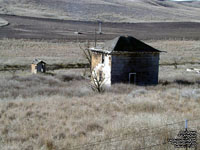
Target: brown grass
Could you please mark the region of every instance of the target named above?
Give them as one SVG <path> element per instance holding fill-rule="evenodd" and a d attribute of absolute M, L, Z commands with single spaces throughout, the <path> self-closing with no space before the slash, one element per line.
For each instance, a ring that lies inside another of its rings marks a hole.
<path fill-rule="evenodd" d="M 26 71 L 19 71 L 13 74 L 8 72 L 1 72 L 0 77 L 0 150 L 36 150 L 40 149 L 49 150 L 61 150 L 78 148 L 79 149 L 96 149 L 94 150 L 103 149 L 107 150 L 114 149 L 130 149 L 137 148 L 163 142 L 166 138 L 175 137 L 179 130 L 184 128 L 184 122 L 178 123 L 173 125 L 163 126 L 168 123 L 172 123 L 186 119 L 199 118 L 200 94 L 200 78 L 198 74 L 186 72 L 187 68 L 194 67 L 199 68 L 198 64 L 186 64 L 177 66 L 177 68 L 172 65 L 166 66 L 160 66 L 160 82 L 158 86 L 140 87 L 132 85 L 118 84 L 106 89 L 104 93 L 100 94 L 94 93 L 89 86 L 89 81 L 83 77 L 84 69 L 74 70 L 56 70 L 49 73 L 51 75 L 31 75 Z M 41 42 L 25 40 L 9 40 L 5 39 L 0 41 L 0 57 L 5 60 L 6 57 L 13 60 L 10 62 L 2 61 L 3 64 L 29 64 L 33 57 L 45 58 L 48 63 L 52 63 L 66 61 L 66 62 L 83 57 L 79 55 L 79 50 L 75 50 L 74 44 L 64 43 Z M 173 58 L 182 57 L 181 61 L 190 62 L 193 54 L 195 62 L 199 60 L 199 41 L 147 41 L 152 45 L 161 50 L 165 49 L 168 53 L 161 54 L 161 63 L 167 63 L 171 65 Z M 199 131 L 199 120 L 189 122 L 189 127 Z M 165 145 L 153 148 L 158 150 L 169 149 L 175 149 L 169 145 Z M 87 143 L 96 143 L 98 140 L 98 145 L 84 145 Z M 145 129 L 150 128 L 150 130 Z"/>
<path fill-rule="evenodd" d="M 4 78 L 0 80 L 0 91 L 1 89 L 0 97 L 1 99 L 8 98 L 18 98 L 16 97 L 26 98 L 38 96 L 44 96 L 61 95 L 71 97 L 76 96 L 91 95 L 89 94 L 93 92 L 92 91 L 88 86 L 87 88 L 87 83 L 84 79 L 83 77 L 72 74 L 64 75 L 66 74 L 62 74 L 58 75 L 54 76 L 56 77 L 51 76 L 37 75 L 21 76 L 16 76 Z M 78 88 L 76 88 L 78 84 Z M 76 90 L 73 89 L 78 89 Z"/>
<path fill-rule="evenodd" d="M 22 40 L 6 39 L 2 39 L 4 40 L 0 40 L 0 61 L 1 65 L 29 65 L 36 58 L 42 59 L 48 63 L 46 64 L 61 64 L 65 65 L 68 64 L 85 63 L 87 62 L 83 56 L 79 44 L 72 42 L 62 42 L 44 41 Z M 163 51 L 165 51 L 168 53 L 161 53 L 160 64 L 171 65 L 175 62 L 179 64 L 194 64 L 199 63 L 200 59 L 200 53 L 199 55 L 200 46 L 199 41 L 187 40 L 168 40 L 164 41 L 146 41 L 147 43 L 156 48 Z M 80 44 L 83 46 L 85 43 Z"/>
<path fill-rule="evenodd" d="M 193 84 L 190 80 L 187 82 L 192 84 L 183 84 L 180 82 L 170 82 L 169 80 L 167 85 L 161 83 L 157 86 L 153 87 L 139 87 L 131 85 L 119 84 L 115 85 L 108 89 L 102 94 L 93 93 L 88 86 L 88 82 L 83 78 L 76 74 L 65 74 L 53 76 L 35 75 L 21 77 L 1 78 L 0 83 L 1 92 L 0 113 L 0 147 L 2 150 L 41 149 L 49 150 L 58 149 L 70 149 L 77 145 L 81 145 L 79 149 L 110 149 L 115 146 L 118 149 L 131 149 L 139 147 L 143 145 L 142 136 L 146 136 L 150 134 L 152 136 L 144 138 L 146 145 L 162 142 L 167 137 L 177 134 L 179 129 L 183 129 L 184 122 L 170 126 L 159 127 L 166 124 L 184 120 L 185 118 L 190 119 L 199 117 L 200 94 L 198 78 Z M 82 144 L 93 142 L 106 139 L 106 143 L 82 147 Z M 190 122 L 190 127 L 196 127 L 197 122 Z M 142 130 L 145 128 L 154 128 L 151 130 Z M 118 142 L 108 143 L 114 140 L 120 140 Z M 115 139 L 109 140 L 110 137 L 116 137 Z M 125 138 L 128 140 L 119 142 Z M 163 147 L 157 147 L 157 149 L 163 149 Z"/>
<path fill-rule="evenodd" d="M 175 62 L 179 63 L 177 64 L 182 64 L 184 65 L 190 63 L 192 64 L 199 63 L 200 61 L 199 53 L 200 49 L 200 45 L 199 41 L 183 40 L 166 40 L 164 41 L 148 41 L 148 43 L 154 47 L 163 51 L 165 51 L 168 53 L 162 53 L 161 56 L 161 64 L 171 64 Z"/>
<path fill-rule="evenodd" d="M 15 65 L 29 65 L 35 58 L 39 58 L 44 60 L 45 61 L 49 64 L 59 64 L 78 63 L 85 62 L 81 54 L 80 55 L 81 51 L 79 47 L 76 43 L 69 42 L 63 43 L 65 42 L 54 42 L 40 41 L 22 40 L 6 39 L 2 39 L 4 40 L 0 40 L 0 55 L 1 61 L 0 59 L 1 64 L 6 65 L 6 64 Z"/>

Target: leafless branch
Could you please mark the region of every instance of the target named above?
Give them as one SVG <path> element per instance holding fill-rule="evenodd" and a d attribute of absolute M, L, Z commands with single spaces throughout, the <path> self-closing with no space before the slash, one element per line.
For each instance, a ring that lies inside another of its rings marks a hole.
<path fill-rule="evenodd" d="M 104 91 L 103 85 L 104 85 L 105 78 L 99 78 L 96 72 L 94 71 L 93 70 L 91 74 L 93 75 L 91 75 L 92 81 L 93 82 L 92 86 L 91 86 L 93 90 L 98 92 L 101 93 Z"/>
<path fill-rule="evenodd" d="M 90 43 L 88 40 L 87 45 L 86 43 L 84 47 L 83 47 L 79 44 L 80 49 L 83 51 L 84 56 L 87 60 L 89 64 L 91 66 L 91 56 L 92 58 L 91 53 L 89 49 L 90 47 Z M 90 67 L 90 68 L 91 68 L 91 67 Z"/>
<path fill-rule="evenodd" d="M 80 44 L 79 46 L 80 48 L 83 52 L 84 56 L 87 60 L 90 66 L 90 73 L 92 82 L 91 87 L 94 90 L 92 91 L 96 91 L 100 93 L 104 91 L 103 84 L 104 86 L 104 80 L 105 80 L 104 78 L 100 78 L 95 70 L 92 70 L 92 66 L 91 68 L 92 62 L 92 56 L 91 52 L 89 48 L 90 48 L 90 45 L 89 40 L 86 45 L 83 48 Z"/>

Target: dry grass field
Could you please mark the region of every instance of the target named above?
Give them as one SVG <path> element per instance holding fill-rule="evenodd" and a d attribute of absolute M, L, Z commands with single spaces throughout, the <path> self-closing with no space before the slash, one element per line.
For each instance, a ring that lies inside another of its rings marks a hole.
<path fill-rule="evenodd" d="M 166 142 L 168 138 L 173 138 L 178 134 L 179 130 L 184 129 L 184 120 L 189 118 L 189 129 L 197 130 L 200 134 L 200 75 L 195 72 L 186 72 L 187 68 L 200 68 L 200 43 L 199 38 L 200 2 L 191 2 L 184 3 L 159 0 L 81 0 L 77 1 L 67 0 L 0 0 L 0 18 L 0 26 L 10 24 L 0 28 L 0 150 L 127 150 L 134 149 L 157 150 L 174 150 L 174 147 Z M 161 53 L 159 79 L 159 85 L 146 87 L 124 84 L 118 84 L 105 88 L 103 93 L 98 93 L 92 90 L 88 71 L 85 67 L 87 63 L 77 42 L 75 42 L 77 38 L 74 32 L 78 30 L 83 33 L 79 38 L 83 47 L 87 39 L 94 40 L 94 30 L 97 26 L 97 20 L 103 20 L 103 34 L 97 37 L 99 41 L 110 39 L 119 35 L 128 34 L 135 36 L 152 46 L 166 52 Z M 30 73 L 30 65 L 35 58 L 44 60 L 47 64 L 47 73 L 34 75 Z M 200 139 L 198 135 L 198 144 Z"/>
<path fill-rule="evenodd" d="M 200 43 L 199 41 L 189 40 L 166 40 L 162 41 L 147 41 L 147 43 L 154 47 L 163 51 L 165 51 L 168 53 L 161 53 L 160 63 L 164 65 L 165 64 L 171 64 L 175 62 L 176 62 L 179 64 L 199 64 L 200 62 Z"/>
<path fill-rule="evenodd" d="M 94 93 L 88 85 L 88 81 L 79 75 L 66 73 L 67 74 L 53 76 L 35 75 L 6 77 L 0 79 L 0 96 L 1 100 L 0 105 L 0 148 L 3 150 L 36 150 L 40 149 L 49 150 L 87 149 L 103 149 L 108 150 L 112 148 L 119 150 L 137 148 L 163 142 L 167 138 L 175 136 L 179 130 L 184 128 L 184 122 L 181 122 L 173 125 L 163 126 L 163 125 L 172 123 L 182 121 L 186 118 L 189 119 L 199 118 L 200 94 L 200 78 L 192 76 L 192 80 L 184 81 L 176 81 L 165 83 L 161 83 L 155 87 L 140 87 L 120 84 L 108 89 L 103 94 Z M 189 127 L 199 131 L 199 120 L 188 123 Z M 170 149 L 174 147 L 168 145 L 156 147 L 157 150 Z M 142 136 L 145 136 L 145 145 L 144 145 Z M 84 145 L 87 143 L 94 143 L 91 145 Z M 97 140 L 101 143 L 94 144 Z M 147 128 L 152 130 L 143 130 Z"/>
<path fill-rule="evenodd" d="M 118 84 L 106 89 L 104 93 L 99 94 L 94 92 L 90 87 L 90 83 L 85 73 L 85 69 L 49 70 L 47 75 L 31 75 L 29 70 L 20 70 L 13 73 L 12 71 L 0 71 L 0 150 L 69 150 L 73 149 L 94 150 L 103 149 L 107 150 L 114 149 L 119 150 L 139 148 L 161 143 L 170 137 L 175 137 L 179 130 L 184 128 L 184 119 L 197 119 L 199 120 L 189 122 L 189 127 L 199 131 L 200 115 L 200 78 L 199 74 L 186 72 L 187 68 L 194 67 L 199 68 L 199 52 L 200 48 L 199 41 L 190 40 L 174 41 L 176 40 L 158 41 L 145 41 L 149 44 L 168 53 L 161 53 L 161 62 L 159 78 L 160 82 L 158 86 L 140 87 L 132 85 Z M 86 62 L 81 54 L 79 46 L 72 42 L 54 42 L 27 40 L 18 40 L 4 39 L 0 41 L 0 58 L 2 66 L 11 65 L 29 65 L 34 58 L 40 58 L 51 64 Z M 174 149 L 172 145 L 166 144 L 164 145 L 151 148 L 153 150 Z M 175 60 L 178 65 L 174 65 Z M 173 125 L 164 126 L 171 123 Z M 173 124 L 175 121 L 180 123 Z"/>
<path fill-rule="evenodd" d="M 48 63 L 46 64 L 66 64 L 87 63 L 83 56 L 79 44 L 83 47 L 86 43 L 82 42 L 82 43 L 58 41 L 54 42 L 55 41 L 29 40 L 2 39 L 0 42 L 0 66 L 13 65 L 30 65 L 32 61 L 36 58 L 42 59 Z M 181 65 L 188 64 L 199 64 L 200 60 L 200 42 L 193 40 L 150 40 L 144 41 L 150 45 L 162 51 L 166 51 L 168 53 L 161 53 L 161 57 L 160 62 L 161 65 L 171 65 L 175 62 Z M 94 42 L 89 45 L 94 45 Z"/>
<path fill-rule="evenodd" d="M 0 40 L 0 60 L 2 65 L 29 65 L 36 58 L 43 59 L 49 64 L 53 64 L 60 63 L 58 64 L 64 63 L 62 64 L 83 62 L 85 61 L 81 54 L 81 51 L 79 47 L 79 44 L 72 42 L 52 42 L 44 41 L 24 40 L 6 39 L 2 39 L 4 40 Z"/>

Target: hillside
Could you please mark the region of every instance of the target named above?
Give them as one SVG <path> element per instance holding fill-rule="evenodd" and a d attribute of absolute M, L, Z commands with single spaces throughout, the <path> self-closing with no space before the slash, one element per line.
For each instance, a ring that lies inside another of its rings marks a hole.
<path fill-rule="evenodd" d="M 71 0 L 13 0 L 0 0 L 0 14 L 12 14 L 16 15 L 29 16 L 51 18 L 77 20 L 88 20 L 92 21 L 101 20 L 111 22 L 151 22 L 174 21 L 200 21 L 200 2 L 175 2 L 159 0 L 123 0 L 125 1 L 117 0 L 81 0 L 77 1 Z"/>
<path fill-rule="evenodd" d="M 0 18 L 0 26 L 4 26 L 8 24 L 8 21 L 4 20 L 5 19 Z"/>

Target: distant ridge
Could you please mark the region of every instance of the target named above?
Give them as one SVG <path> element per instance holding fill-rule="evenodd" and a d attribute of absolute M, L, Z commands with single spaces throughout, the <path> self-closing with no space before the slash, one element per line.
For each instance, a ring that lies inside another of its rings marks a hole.
<path fill-rule="evenodd" d="M 3 14 L 11 14 L 23 16 L 29 16 L 47 18 L 51 18 L 69 20 L 95 21 L 99 20 L 109 22 L 163 22 L 167 21 L 172 22 L 176 21 L 177 22 L 191 21 L 200 22 L 200 14 L 199 16 L 200 8 L 200 1 L 195 1 L 185 2 L 178 0 L 173 1 L 171 0 L 117 0 L 80 0 L 78 1 L 70 0 L 11 0 L 7 1 L 3 0 L 0 0 L 0 6 L 1 4 L 0 13 Z"/>

